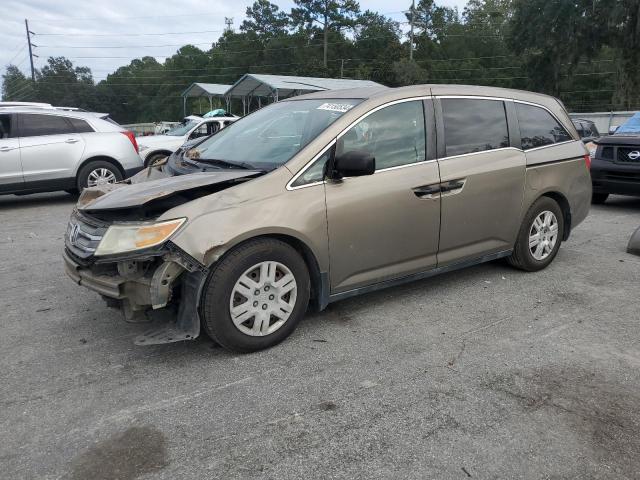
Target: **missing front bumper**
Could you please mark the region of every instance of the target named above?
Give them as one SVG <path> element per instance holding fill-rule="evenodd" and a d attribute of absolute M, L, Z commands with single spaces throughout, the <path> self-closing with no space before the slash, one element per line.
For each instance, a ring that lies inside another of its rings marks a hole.
<path fill-rule="evenodd" d="M 134 343 L 138 345 L 149 345 L 196 339 L 200 332 L 200 320 L 197 308 L 207 272 L 203 269 L 188 270 L 168 257 L 163 261 L 159 259 L 143 268 L 139 269 L 141 274 L 129 273 L 120 265 L 109 274 L 100 273 L 78 263 L 65 251 L 63 255 L 66 273 L 74 282 L 102 295 L 110 306 L 120 307 L 127 321 L 138 323 L 143 319 L 153 322 L 150 329 L 135 338 Z"/>

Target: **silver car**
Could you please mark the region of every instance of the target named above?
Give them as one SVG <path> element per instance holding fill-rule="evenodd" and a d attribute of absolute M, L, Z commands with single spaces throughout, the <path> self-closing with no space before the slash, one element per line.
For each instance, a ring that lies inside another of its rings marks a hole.
<path fill-rule="evenodd" d="M 105 183 L 115 183 L 142 170 L 143 164 L 138 154 L 138 146 L 132 132 L 127 131 L 109 119 L 106 114 L 30 107 L 0 108 L 0 194 L 23 194 L 58 190 L 75 191 Z"/>

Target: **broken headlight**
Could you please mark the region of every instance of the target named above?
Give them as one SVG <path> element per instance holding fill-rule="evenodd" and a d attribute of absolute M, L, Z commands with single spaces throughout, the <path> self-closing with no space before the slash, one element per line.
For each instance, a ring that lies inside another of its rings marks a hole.
<path fill-rule="evenodd" d="M 116 224 L 109 226 L 104 236 L 100 242 L 95 252 L 95 256 L 101 256 L 129 252 L 156 246 L 165 242 L 185 223 L 186 217 L 172 220 L 148 223 Z"/>

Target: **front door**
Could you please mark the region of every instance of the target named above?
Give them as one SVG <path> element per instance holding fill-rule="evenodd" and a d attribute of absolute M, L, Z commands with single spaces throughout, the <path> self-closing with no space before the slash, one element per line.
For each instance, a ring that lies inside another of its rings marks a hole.
<path fill-rule="evenodd" d="M 437 162 L 432 159 L 432 145 L 428 145 L 426 123 L 431 130 L 431 121 L 425 122 L 425 104 L 427 108 L 427 118 L 432 119 L 432 103 L 420 100 L 409 100 L 374 110 L 339 137 L 336 147 L 336 155 L 355 150 L 366 150 L 375 157 L 376 171 L 373 175 L 326 181 L 325 185 L 329 239 L 331 293 L 337 293 L 427 270 L 436 266 L 440 221 L 439 175 Z"/>
<path fill-rule="evenodd" d="M 0 192 L 16 191 L 22 189 L 24 185 L 20 155 L 19 141 L 16 137 L 15 115 L 9 114 L 0 114 Z"/>
<path fill-rule="evenodd" d="M 511 114 L 512 122 L 508 122 L 507 110 L 513 109 L 513 103 L 499 99 L 457 98 L 444 98 L 436 101 L 438 124 L 439 161 L 441 178 L 442 221 L 438 259 L 439 266 L 507 251 L 513 247 L 519 229 L 524 191 L 526 160 L 524 153 L 511 144 L 509 130 L 513 130 L 515 117 Z"/>

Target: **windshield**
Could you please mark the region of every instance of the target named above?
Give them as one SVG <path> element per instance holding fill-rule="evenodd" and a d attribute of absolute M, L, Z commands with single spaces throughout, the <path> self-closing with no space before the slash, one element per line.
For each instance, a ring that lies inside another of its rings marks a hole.
<path fill-rule="evenodd" d="M 230 125 L 198 146 L 198 161 L 203 162 L 211 161 L 233 163 L 262 170 L 271 170 L 284 164 L 337 119 L 362 100 L 350 99 L 324 100 L 299 100 L 276 103 L 255 112 L 240 121 Z"/>
<path fill-rule="evenodd" d="M 190 121 L 185 124 L 182 124 L 166 132 L 165 135 L 176 136 L 182 136 L 187 134 L 190 130 L 196 126 L 199 122 L 194 121 Z"/>

